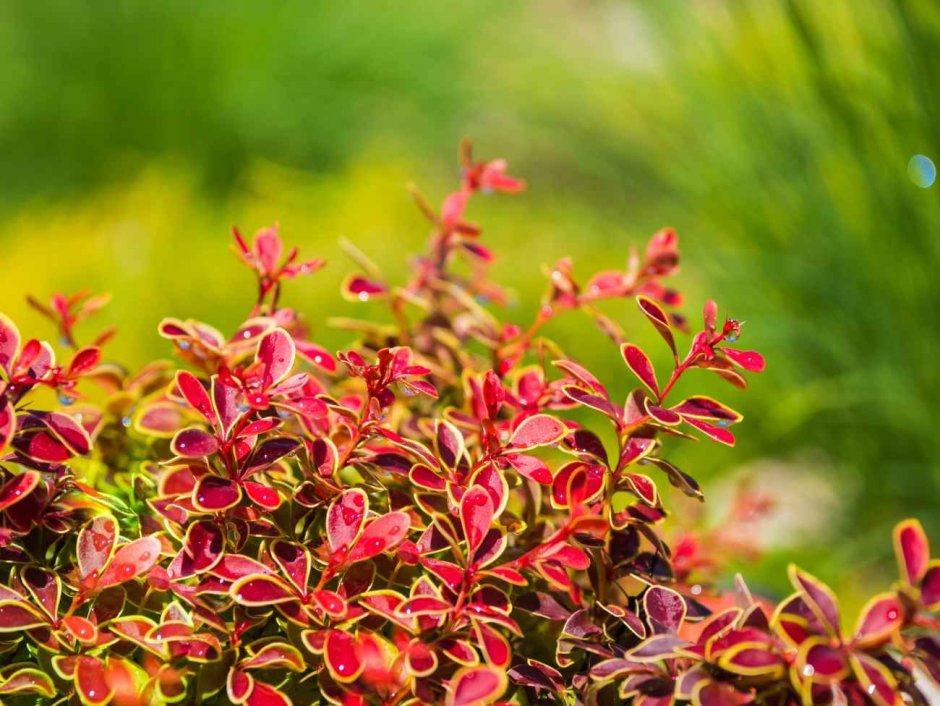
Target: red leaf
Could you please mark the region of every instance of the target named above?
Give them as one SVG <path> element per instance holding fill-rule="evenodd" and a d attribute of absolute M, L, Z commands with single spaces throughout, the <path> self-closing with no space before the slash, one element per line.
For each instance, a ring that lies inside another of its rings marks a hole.
<path fill-rule="evenodd" d="M 21 632 L 30 628 L 48 625 L 48 619 L 43 617 L 40 612 L 24 601 L 4 599 L 0 601 L 0 633 L 9 632 Z"/>
<path fill-rule="evenodd" d="M 296 647 L 283 642 L 268 642 L 240 663 L 241 669 L 270 668 L 285 668 L 294 671 L 302 671 L 304 667 L 303 659 Z"/>
<path fill-rule="evenodd" d="M 658 399 L 659 397 L 659 388 L 652 363 L 643 351 L 638 347 L 632 344 L 626 343 L 621 346 L 621 353 L 626 363 L 631 370 L 638 378 Z"/>
<path fill-rule="evenodd" d="M 369 506 L 367 494 L 362 490 L 355 487 L 344 491 L 331 505 L 327 513 L 326 523 L 327 539 L 332 552 L 347 552 L 361 532 Z"/>
<path fill-rule="evenodd" d="M 902 580 L 912 587 L 918 585 L 926 572 L 930 559 L 928 539 L 920 523 L 915 519 L 909 519 L 898 524 L 894 530 L 895 553 L 900 567 Z"/>
<path fill-rule="evenodd" d="M 521 475 L 539 484 L 548 485 L 552 483 L 552 475 L 547 465 L 541 460 L 533 456 L 518 454 L 509 454 L 504 457 L 514 469 Z"/>
<path fill-rule="evenodd" d="M 854 643 L 861 647 L 868 648 L 878 646 L 888 640 L 901 627 L 904 617 L 904 610 L 895 593 L 882 593 L 869 600 L 862 610 L 854 634 Z"/>
<path fill-rule="evenodd" d="M 754 351 L 744 351 L 731 348 L 721 348 L 720 351 L 735 364 L 742 368 L 751 372 L 760 373 L 765 369 L 765 361 L 762 355 Z"/>
<path fill-rule="evenodd" d="M 38 694 L 50 699 L 55 696 L 55 688 L 50 676 L 38 669 L 24 667 L 4 675 L 3 681 L 0 685 L 0 694 L 13 694 L 17 695 L 30 694 Z"/>
<path fill-rule="evenodd" d="M 248 606 L 264 606 L 298 600 L 298 596 L 286 582 L 276 576 L 261 574 L 246 576 L 236 581 L 230 588 L 230 594 L 237 603 Z"/>
<path fill-rule="evenodd" d="M 33 492 L 40 482 L 41 478 L 39 472 L 27 470 L 20 474 L 9 479 L 0 490 L 0 511 L 4 510 L 27 497 Z"/>
<path fill-rule="evenodd" d="M 99 348 L 95 347 L 87 347 L 81 349 L 75 353 L 70 363 L 68 371 L 68 376 L 73 378 L 84 374 L 95 368 L 99 363 L 101 356 L 101 352 Z"/>
<path fill-rule="evenodd" d="M 198 378 L 186 371 L 178 371 L 176 378 L 176 386 L 189 405 L 203 416 L 214 427 L 218 422 L 216 414 L 209 395 Z"/>
<path fill-rule="evenodd" d="M 176 579 L 209 570 L 217 564 L 221 558 L 224 546 L 224 538 L 220 529 L 215 523 L 205 520 L 191 523 L 187 530 L 182 549 L 168 569 L 171 578 Z"/>
<path fill-rule="evenodd" d="M 448 684 L 445 706 L 485 706 L 494 702 L 502 695 L 507 686 L 507 677 L 504 670 L 488 666 L 469 666 L 460 668 L 453 676 Z"/>
<path fill-rule="evenodd" d="M 178 405 L 170 402 L 155 402 L 144 407 L 137 419 L 135 425 L 136 429 L 144 433 L 162 436 L 172 436 L 177 429 L 182 425 L 183 416 Z"/>
<path fill-rule="evenodd" d="M 61 582 L 58 575 L 48 570 L 33 566 L 28 566 L 23 569 L 20 575 L 22 581 L 29 593 L 50 618 L 57 619 L 59 602 L 61 595 Z"/>
<path fill-rule="evenodd" d="M 16 326 L 11 319 L 0 312 L 0 367 L 7 373 L 6 377 L 9 379 L 13 363 L 19 350 L 21 340 L 19 332 Z"/>
<path fill-rule="evenodd" d="M 276 328 L 267 333 L 259 342 L 256 357 L 265 367 L 265 387 L 269 387 L 285 378 L 293 367 L 295 358 L 295 346 L 292 338 L 286 331 L 280 328 Z"/>
<path fill-rule="evenodd" d="M 444 491 L 447 482 L 430 468 L 422 464 L 415 464 L 409 472 L 409 478 L 413 484 L 421 488 L 437 491 Z"/>
<path fill-rule="evenodd" d="M 562 422 L 547 414 L 539 414 L 524 419 L 515 429 L 510 440 L 508 448 L 519 451 L 557 443 L 567 434 L 567 428 Z"/>
<path fill-rule="evenodd" d="M 343 597 L 333 591 L 325 590 L 317 590 L 311 594 L 317 605 L 322 608 L 325 613 L 334 619 L 341 619 L 345 618 L 348 611 L 348 607 L 346 602 Z"/>
<path fill-rule="evenodd" d="M 934 562 L 928 569 L 921 582 L 921 603 L 929 610 L 937 610 L 940 606 L 940 563 Z"/>
<path fill-rule="evenodd" d="M 15 409 L 12 403 L 8 400 L 0 405 L 0 455 L 1 457 L 5 449 L 9 444 L 16 430 L 16 424 Z"/>
<path fill-rule="evenodd" d="M 241 488 L 233 481 L 214 475 L 205 475 L 198 480 L 192 492 L 193 505 L 198 509 L 205 512 L 222 512 L 237 505 L 241 499 Z"/>
<path fill-rule="evenodd" d="M 478 643 L 488 664 L 495 667 L 504 669 L 509 666 L 512 656 L 512 651 L 507 640 L 491 626 L 479 620 L 473 619 L 472 621 L 475 635 Z"/>
<path fill-rule="evenodd" d="M 94 574 L 98 576 L 104 569 L 111 557 L 115 547 L 117 536 L 117 524 L 113 517 L 107 516 L 100 516 L 95 518 L 81 529 L 77 541 L 76 555 L 80 576 L 84 578 Z"/>
<path fill-rule="evenodd" d="M 62 619 L 62 623 L 67 630 L 75 639 L 84 644 L 93 644 L 97 641 L 98 635 L 98 631 L 94 623 L 80 616 L 67 616 Z"/>
<path fill-rule="evenodd" d="M 344 280 L 341 286 L 341 293 L 344 298 L 350 301 L 368 301 L 370 298 L 384 296 L 387 294 L 387 288 L 381 283 L 377 281 L 369 279 L 361 275 L 351 275 Z"/>
<path fill-rule="evenodd" d="M 798 568 L 794 565 L 790 565 L 789 570 L 790 579 L 794 586 L 815 615 L 823 624 L 830 635 L 838 635 L 840 622 L 836 598 L 831 589 L 816 578 Z"/>
<path fill-rule="evenodd" d="M 650 628 L 656 633 L 677 633 L 685 618 L 687 610 L 685 601 L 679 593 L 670 589 L 660 586 L 654 586 L 647 590 L 643 597 L 643 605 Z"/>
<path fill-rule="evenodd" d="M 367 560 L 398 545 L 408 533 L 410 526 L 410 517 L 406 512 L 397 511 L 386 514 L 371 521 L 366 525 L 349 554 L 348 559 L 349 563 Z"/>
<path fill-rule="evenodd" d="M 725 428 L 716 426 L 695 418 L 685 418 L 686 423 L 701 431 L 713 440 L 733 447 L 736 441 L 734 434 Z"/>
<path fill-rule="evenodd" d="M 83 703 L 89 706 L 107 703 L 112 697 L 114 693 L 106 678 L 106 671 L 101 660 L 92 657 L 78 656 L 75 671 L 75 682 L 76 690 Z"/>
<path fill-rule="evenodd" d="M 675 342 L 668 316 L 658 303 L 648 297 L 640 294 L 637 298 L 637 303 L 640 309 L 653 325 L 665 341 L 675 356 L 677 354 Z"/>
<path fill-rule="evenodd" d="M 252 481 L 245 481 L 243 484 L 244 490 L 252 501 L 267 510 L 273 510 L 280 506 L 281 500 L 280 496 L 275 489 L 263 484 Z"/>
<path fill-rule="evenodd" d="M 232 668 L 229 672 L 226 685 L 229 699 L 235 704 L 243 704 L 254 689 L 255 685 L 255 681 L 251 675 L 245 672 Z"/>
<path fill-rule="evenodd" d="M 285 575 L 299 592 L 306 592 L 311 565 L 310 555 L 303 546 L 281 540 L 275 540 L 270 547 L 270 555 Z"/>
<path fill-rule="evenodd" d="M 192 427 L 178 431 L 171 442 L 171 450 L 177 455 L 184 458 L 202 458 L 216 453 L 220 447 L 216 437 L 199 428 Z"/>
<path fill-rule="evenodd" d="M 156 563 L 160 556 L 161 548 L 161 543 L 156 537 L 148 536 L 133 541 L 119 548 L 114 555 L 98 582 L 99 590 L 128 581 L 149 571 Z"/>
<path fill-rule="evenodd" d="M 468 545 L 468 553 L 472 556 L 482 543 L 492 523 L 495 513 L 494 505 L 489 493 L 483 488 L 475 485 L 462 496 L 460 504 L 460 517 L 462 526 Z"/>
<path fill-rule="evenodd" d="M 249 697 L 246 702 L 246 706 L 291 706 L 291 701 L 275 687 L 259 681 L 256 681 Z"/>
<path fill-rule="evenodd" d="M 356 638 L 351 634 L 335 630 L 331 630 L 327 633 L 324 645 L 324 660 L 331 676 L 340 683 L 349 683 L 356 680 L 362 672 L 365 666 L 358 653 Z"/>

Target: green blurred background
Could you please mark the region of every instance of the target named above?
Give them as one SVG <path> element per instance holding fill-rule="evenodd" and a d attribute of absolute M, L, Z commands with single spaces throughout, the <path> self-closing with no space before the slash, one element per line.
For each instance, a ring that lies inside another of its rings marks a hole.
<path fill-rule="evenodd" d="M 481 156 L 503 155 L 531 187 L 521 198 L 491 198 L 473 207 L 500 259 L 497 270 L 516 293 L 508 317 L 527 322 L 543 286 L 540 265 L 571 254 L 581 275 L 619 264 L 657 229 L 672 224 L 681 235 L 686 265 L 678 281 L 694 321 L 706 295 L 747 324 L 743 343 L 764 351 L 770 367 L 747 394 L 702 382 L 746 414 L 735 452 L 702 443 L 675 448 L 674 455 L 719 502 L 744 474 L 779 496 L 777 515 L 762 532 L 771 550 L 750 572 L 767 591 L 782 591 L 790 556 L 848 591 L 850 600 L 891 571 L 889 527 L 902 516 L 917 514 L 940 545 L 940 435 L 935 431 L 940 325 L 940 190 L 915 186 L 906 170 L 912 155 L 940 156 L 940 5 L 932 0 L 778 0 L 461 2 L 158 2 L 6 0 L 0 4 L 0 290 L 4 309 L 29 334 L 48 334 L 23 297 L 88 287 L 116 295 L 102 319 L 121 325 L 112 353 L 134 365 L 167 350 L 154 331 L 161 315 L 192 316 L 230 331 L 250 306 L 248 275 L 226 251 L 231 223 L 249 232 L 276 220 L 305 254 L 329 257 L 327 271 L 291 286 L 287 299 L 312 319 L 365 311 L 337 301 L 337 286 L 348 266 L 337 243 L 345 235 L 394 273 L 404 271 L 403 254 L 421 248 L 427 229 L 404 189 L 412 179 L 436 202 L 454 184 L 457 141 L 472 135 Z M 616 351 L 603 346 L 580 320 L 567 320 L 550 331 L 621 392 L 630 385 Z M 636 322 L 637 340 L 656 346 L 631 305 L 609 313 Z M 345 335 L 320 326 L 316 338 L 337 348 Z"/>

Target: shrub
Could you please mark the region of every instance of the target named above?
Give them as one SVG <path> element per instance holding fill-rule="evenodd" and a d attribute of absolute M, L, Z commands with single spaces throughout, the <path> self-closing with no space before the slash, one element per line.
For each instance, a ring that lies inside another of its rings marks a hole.
<path fill-rule="evenodd" d="M 739 388 L 765 365 L 760 354 L 735 347 L 742 328 L 707 301 L 701 327 L 682 356 L 675 337 L 689 328 L 677 311 L 681 296 L 664 284 L 679 267 L 677 236 L 664 229 L 620 271 L 603 271 L 580 285 L 567 259 L 550 269 L 548 291 L 530 326 L 502 323 L 485 303 L 503 298 L 486 273 L 493 256 L 464 212 L 477 192 L 523 190 L 500 160 L 478 164 L 464 147 L 461 186 L 436 210 L 417 192 L 416 201 L 433 226 L 428 250 L 412 263 L 410 281 L 394 286 L 363 255 L 342 290 L 348 300 L 385 300 L 388 323 L 351 323 L 360 340 L 334 357 L 310 338 L 300 315 L 280 304 L 283 283 L 324 266 L 285 249 L 276 228 L 263 229 L 249 242 L 235 231 L 236 253 L 256 276 L 256 298 L 248 319 L 229 337 L 200 321 L 165 319 L 158 326 L 183 365 L 155 362 L 134 375 L 101 359 L 109 331 L 80 347 L 74 328 L 107 301 L 84 294 L 31 303 L 53 322 L 70 357 L 62 365 L 50 343 L 22 339 L 13 321 L 0 316 L 0 560 L 5 581 L 0 590 L 0 692 L 15 703 L 39 700 L 88 704 L 408 704 L 571 703 L 698 704 L 926 704 L 918 687 L 940 677 L 940 569 L 916 520 L 901 523 L 895 533 L 901 580 L 867 604 L 852 631 L 845 632 L 833 591 L 795 566 L 789 571 L 795 592 L 775 607 L 752 595 L 741 578 L 729 596 L 702 582 L 694 543 L 672 553 L 659 528 L 665 517 L 659 479 L 698 499 L 697 481 L 662 457 L 665 437 L 703 438 L 731 446 L 740 415 L 719 400 L 698 395 L 676 400 L 672 390 L 692 369 L 710 370 Z M 612 392 L 540 333 L 546 322 L 573 309 L 585 313 L 614 342 L 639 388 Z M 632 297 L 669 350 L 669 375 L 656 374 L 651 358 L 595 307 L 603 299 Z M 597 419 L 611 428 L 604 437 L 573 418 Z"/>

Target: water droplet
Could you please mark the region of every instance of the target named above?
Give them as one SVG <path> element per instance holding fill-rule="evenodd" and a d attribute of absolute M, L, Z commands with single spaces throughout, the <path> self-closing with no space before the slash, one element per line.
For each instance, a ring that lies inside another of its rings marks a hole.
<path fill-rule="evenodd" d="M 69 346 L 69 340 L 67 336 L 64 335 L 60 337 L 59 342 L 61 346 Z"/>
<path fill-rule="evenodd" d="M 58 399 L 59 403 L 67 406 L 73 404 L 75 400 L 67 395 L 63 394 L 59 394 Z"/>
<path fill-rule="evenodd" d="M 937 172 L 936 167 L 933 161 L 927 156 L 920 154 L 915 154 L 909 161 L 907 167 L 907 173 L 912 182 L 917 186 L 925 189 L 930 187 L 935 183 Z"/>
<path fill-rule="evenodd" d="M 320 364 L 322 361 L 322 357 L 321 355 L 318 355 L 314 356 L 313 360 L 315 364 Z"/>
<path fill-rule="evenodd" d="M 367 292 L 363 291 L 358 293 L 358 299 L 363 302 L 368 300 L 369 299 L 369 295 Z"/>
<path fill-rule="evenodd" d="M 733 343 L 738 341 L 738 335 L 732 334 L 730 334 L 725 337 L 725 340 L 729 343 Z"/>
<path fill-rule="evenodd" d="M 245 330 L 242 334 L 243 339 L 247 339 L 251 338 L 252 333 L 251 330 Z"/>
<path fill-rule="evenodd" d="M 730 424 L 729 420 L 722 419 L 717 421 L 716 424 L 718 427 L 725 428 L 729 426 Z"/>
<path fill-rule="evenodd" d="M 887 616 L 888 620 L 892 621 L 898 618 L 898 614 L 897 610 L 893 609 L 892 609 L 888 611 Z"/>
<path fill-rule="evenodd" d="M 807 677 L 812 677 L 815 673 L 815 669 L 812 665 L 808 664 L 803 667 L 802 674 Z"/>
<path fill-rule="evenodd" d="M 189 350 L 191 346 L 191 344 L 187 341 L 180 341 L 179 340 L 178 345 L 182 350 Z"/>
<path fill-rule="evenodd" d="M 866 692 L 870 695 L 875 693 L 876 688 L 875 684 L 870 684 L 866 690 Z"/>
<path fill-rule="evenodd" d="M 696 584 L 691 587 L 691 593 L 694 595 L 700 595 L 702 592 L 702 588 L 700 585 Z"/>
<path fill-rule="evenodd" d="M 96 696 L 96 692 L 94 689 L 90 689 L 89 688 L 88 693 L 89 698 L 93 698 Z"/>
<path fill-rule="evenodd" d="M 237 407 L 238 411 L 242 413 L 246 412 L 250 410 L 250 406 L 245 404 L 238 404 Z"/>
<path fill-rule="evenodd" d="M 125 427 L 130 427 L 132 422 L 131 417 L 129 416 L 124 416 L 121 420 L 121 424 Z"/>

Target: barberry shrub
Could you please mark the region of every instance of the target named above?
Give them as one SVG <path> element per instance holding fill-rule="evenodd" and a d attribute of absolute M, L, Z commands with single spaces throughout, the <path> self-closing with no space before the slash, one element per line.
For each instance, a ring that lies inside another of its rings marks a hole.
<path fill-rule="evenodd" d="M 110 330 L 82 347 L 75 326 L 107 301 L 84 294 L 31 303 L 54 323 L 66 358 L 43 340 L 24 340 L 11 319 L 0 315 L 0 692 L 5 703 L 143 704 L 360 705 L 535 703 L 669 705 L 926 704 L 924 693 L 940 678 L 940 568 L 917 521 L 904 521 L 894 533 L 901 580 L 866 604 L 853 628 L 846 629 L 831 589 L 792 566 L 793 593 L 775 607 L 750 593 L 742 579 L 725 595 L 705 581 L 693 542 L 672 553 L 662 533 L 664 480 L 690 497 L 702 498 L 697 482 L 662 456 L 668 440 L 702 438 L 732 447 L 740 415 L 724 403 L 701 394 L 675 400 L 674 385 L 693 370 L 711 371 L 738 388 L 765 366 L 760 354 L 735 347 L 742 326 L 706 302 L 702 325 L 683 356 L 676 336 L 687 331 L 679 294 L 664 284 L 678 269 L 676 233 L 664 229 L 621 270 L 600 272 L 581 284 L 567 259 L 548 270 L 548 291 L 530 326 L 502 323 L 493 311 L 504 296 L 486 275 L 493 256 L 465 212 L 473 195 L 523 190 L 501 160 L 479 163 L 463 147 L 461 185 L 436 208 L 414 193 L 433 230 L 426 253 L 412 261 L 410 281 L 396 286 L 361 253 L 341 292 L 352 301 L 384 301 L 389 312 L 380 323 L 345 322 L 359 340 L 335 356 L 312 341 L 298 313 L 280 304 L 283 284 L 324 266 L 285 249 L 275 227 L 259 231 L 250 242 L 234 232 L 236 254 L 254 272 L 256 295 L 248 319 L 229 336 L 200 321 L 165 319 L 158 325 L 179 363 L 155 362 L 133 375 L 101 358 Z M 545 323 L 574 309 L 586 314 L 619 349 L 625 367 L 613 391 L 541 334 Z M 612 298 L 636 300 L 640 325 L 652 325 L 665 345 L 650 356 L 596 305 Z"/>

